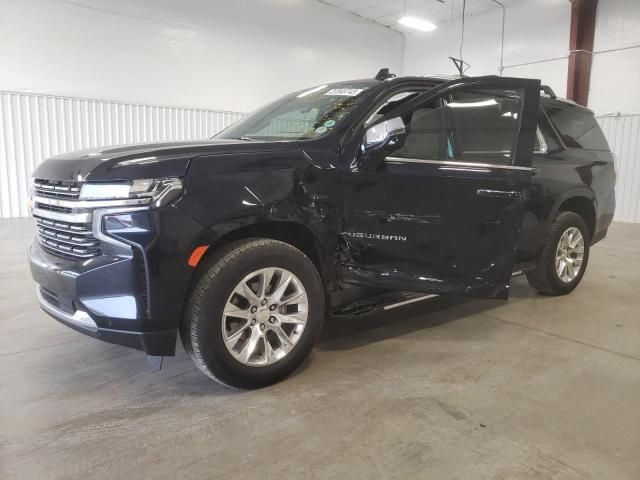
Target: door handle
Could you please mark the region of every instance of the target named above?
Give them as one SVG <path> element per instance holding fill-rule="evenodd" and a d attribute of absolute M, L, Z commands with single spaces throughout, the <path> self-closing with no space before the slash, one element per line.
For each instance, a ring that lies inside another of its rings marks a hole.
<path fill-rule="evenodd" d="M 477 196 L 495 198 L 517 199 L 521 199 L 521 195 L 519 191 L 505 191 L 501 190 L 481 189 L 477 189 Z"/>

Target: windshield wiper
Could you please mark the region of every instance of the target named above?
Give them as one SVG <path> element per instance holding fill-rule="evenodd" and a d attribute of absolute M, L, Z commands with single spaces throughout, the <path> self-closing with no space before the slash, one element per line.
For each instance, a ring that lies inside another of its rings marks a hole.
<path fill-rule="evenodd" d="M 250 137 L 244 136 L 242 136 L 237 138 L 238 140 L 249 141 L 253 142 L 254 141 L 258 141 L 255 139 Z"/>

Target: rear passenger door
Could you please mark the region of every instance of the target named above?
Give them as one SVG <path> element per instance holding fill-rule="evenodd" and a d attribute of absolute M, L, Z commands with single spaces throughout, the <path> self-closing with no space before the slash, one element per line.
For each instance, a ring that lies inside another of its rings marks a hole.
<path fill-rule="evenodd" d="M 408 133 L 402 145 L 386 157 L 382 165 L 373 171 L 355 157 L 342 178 L 344 205 L 343 234 L 347 252 L 342 261 L 344 278 L 357 283 L 417 291 L 456 293 L 479 297 L 506 298 L 514 260 L 514 249 L 527 199 L 532 176 L 531 159 L 536 129 L 539 95 L 539 81 L 490 77 L 463 80 L 445 85 L 422 94 L 383 115 L 373 123 L 400 116 Z"/>

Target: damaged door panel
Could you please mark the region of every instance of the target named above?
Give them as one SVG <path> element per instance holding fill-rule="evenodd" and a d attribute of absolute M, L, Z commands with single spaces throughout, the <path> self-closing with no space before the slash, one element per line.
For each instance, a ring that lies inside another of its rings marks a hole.
<path fill-rule="evenodd" d="M 538 81 L 488 77 L 467 81 L 463 80 L 413 97 L 388 111 L 369 125 L 363 124 L 359 148 L 352 150 L 355 157 L 342 175 L 343 213 L 342 239 L 344 247 L 341 263 L 342 274 L 347 281 L 367 285 L 382 285 L 403 290 L 454 293 L 480 297 L 506 298 L 514 260 L 514 249 L 529 193 L 532 172 L 531 163 L 539 100 L 539 85 Z"/>

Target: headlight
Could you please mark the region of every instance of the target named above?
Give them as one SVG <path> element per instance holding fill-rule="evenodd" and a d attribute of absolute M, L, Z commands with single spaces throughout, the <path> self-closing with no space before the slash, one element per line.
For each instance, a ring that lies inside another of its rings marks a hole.
<path fill-rule="evenodd" d="M 140 200 L 139 204 L 151 204 L 157 207 L 161 207 L 170 203 L 178 197 L 181 192 L 183 187 L 182 180 L 178 178 L 164 178 L 160 179 L 144 179 L 134 180 L 130 182 L 106 183 L 85 183 L 82 187 L 80 193 L 80 200 Z"/>

